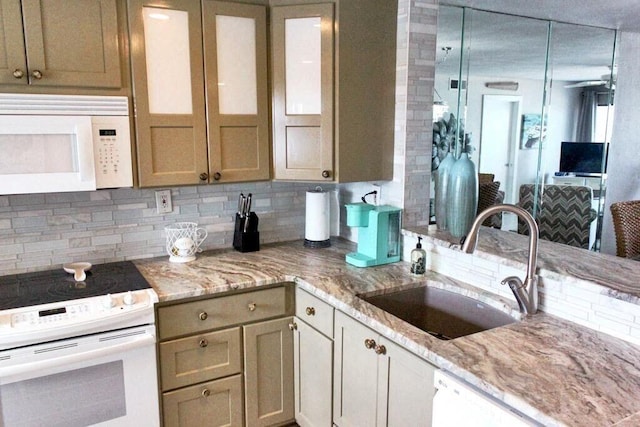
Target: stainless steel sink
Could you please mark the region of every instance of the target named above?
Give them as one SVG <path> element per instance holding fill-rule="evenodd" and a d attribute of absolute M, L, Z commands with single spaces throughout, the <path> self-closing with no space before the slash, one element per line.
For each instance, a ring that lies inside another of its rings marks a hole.
<path fill-rule="evenodd" d="M 472 334 L 516 322 L 517 320 L 506 313 L 477 300 L 452 292 L 437 288 L 426 286 L 372 296 L 359 295 L 360 298 L 442 340 L 448 340 Z"/>

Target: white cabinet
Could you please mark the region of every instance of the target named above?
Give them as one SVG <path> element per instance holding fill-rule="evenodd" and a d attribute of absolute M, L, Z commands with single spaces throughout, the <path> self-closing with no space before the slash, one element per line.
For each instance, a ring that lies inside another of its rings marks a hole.
<path fill-rule="evenodd" d="M 433 384 L 434 366 L 380 336 L 370 329 L 340 312 L 336 312 L 335 319 L 334 386 L 334 422 L 338 427 L 372 426 L 430 426 L 432 405 L 434 391 Z"/>
<path fill-rule="evenodd" d="M 296 288 L 296 317 L 291 325 L 294 341 L 294 362 L 295 416 L 297 424 L 301 427 L 330 427 L 332 423 L 332 404 L 333 316 L 334 308 L 302 290 Z"/>

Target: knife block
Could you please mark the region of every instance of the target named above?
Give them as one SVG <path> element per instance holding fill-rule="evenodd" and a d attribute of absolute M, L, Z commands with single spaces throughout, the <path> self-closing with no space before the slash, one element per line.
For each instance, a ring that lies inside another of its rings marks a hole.
<path fill-rule="evenodd" d="M 254 212 L 250 212 L 246 218 L 243 218 L 236 212 L 233 243 L 233 248 L 241 252 L 251 252 L 260 250 L 259 249 L 258 217 Z M 247 230 L 245 233 L 245 221 L 248 221 Z"/>

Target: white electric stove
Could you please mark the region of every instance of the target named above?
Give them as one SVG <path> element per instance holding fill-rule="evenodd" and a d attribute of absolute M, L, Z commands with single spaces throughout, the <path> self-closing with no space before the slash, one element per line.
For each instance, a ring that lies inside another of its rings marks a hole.
<path fill-rule="evenodd" d="M 158 300 L 157 295 L 131 261 L 93 265 L 83 281 L 77 281 L 63 269 L 0 277 L 0 425 L 41 426 L 97 425 L 104 426 L 159 425 L 155 344 L 154 305 Z"/>

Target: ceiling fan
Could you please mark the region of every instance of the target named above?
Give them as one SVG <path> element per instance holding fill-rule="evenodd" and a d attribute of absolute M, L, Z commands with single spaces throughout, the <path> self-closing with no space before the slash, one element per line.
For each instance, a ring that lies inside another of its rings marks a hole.
<path fill-rule="evenodd" d="M 615 72 L 613 75 L 605 74 L 601 76 L 600 80 L 588 80 L 565 85 L 564 88 L 576 88 L 585 87 L 604 86 L 608 89 L 615 89 L 616 76 Z"/>

